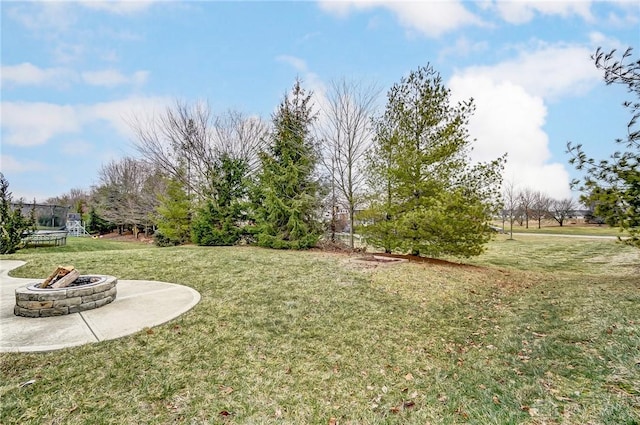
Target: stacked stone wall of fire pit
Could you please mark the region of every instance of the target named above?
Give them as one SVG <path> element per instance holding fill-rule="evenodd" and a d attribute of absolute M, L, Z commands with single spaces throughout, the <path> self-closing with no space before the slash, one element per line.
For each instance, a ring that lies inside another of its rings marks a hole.
<path fill-rule="evenodd" d="M 85 311 L 101 307 L 115 300 L 117 292 L 117 278 L 113 276 L 89 276 L 89 278 L 96 278 L 97 282 L 84 285 L 56 289 L 38 288 L 38 283 L 15 289 L 16 303 L 14 310 L 14 315 L 28 317 L 47 317 L 63 315 Z"/>

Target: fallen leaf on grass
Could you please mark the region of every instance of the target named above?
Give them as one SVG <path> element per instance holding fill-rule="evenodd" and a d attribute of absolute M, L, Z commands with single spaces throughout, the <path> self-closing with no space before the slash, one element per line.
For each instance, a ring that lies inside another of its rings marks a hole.
<path fill-rule="evenodd" d="M 226 410 L 223 410 L 219 412 L 219 415 L 222 416 L 226 417 L 231 415 L 231 413 L 230 412 Z"/>
<path fill-rule="evenodd" d="M 501 403 L 497 395 L 494 395 L 492 398 L 493 403 L 497 405 L 499 405 Z"/>
<path fill-rule="evenodd" d="M 405 380 L 409 381 L 414 379 L 413 375 L 411 373 L 407 373 L 409 374 L 405 375 Z"/>
<path fill-rule="evenodd" d="M 235 390 L 231 387 L 225 386 L 220 386 L 219 389 L 222 394 L 226 394 L 226 395 L 230 394 Z"/>
<path fill-rule="evenodd" d="M 337 425 L 338 423 L 336 418 L 332 417 L 329 420 L 328 425 Z"/>
<path fill-rule="evenodd" d="M 414 407 L 415 407 L 415 402 L 411 401 L 405 401 L 403 404 L 403 408 L 406 409 L 410 409 Z"/>
<path fill-rule="evenodd" d="M 463 410 L 461 406 L 459 407 L 458 407 L 455 413 L 459 415 L 465 419 L 465 420 L 468 419 L 469 415 Z"/>

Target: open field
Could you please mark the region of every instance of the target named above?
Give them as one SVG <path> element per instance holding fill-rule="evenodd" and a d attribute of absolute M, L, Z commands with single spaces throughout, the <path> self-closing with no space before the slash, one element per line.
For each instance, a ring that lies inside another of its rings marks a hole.
<path fill-rule="evenodd" d="M 29 249 L 4 258 L 28 260 L 28 264 L 12 274 L 17 277 L 44 276 L 58 264 L 72 264 L 85 273 L 113 274 L 124 279 L 153 279 L 179 283 L 198 289 L 203 299 L 194 309 L 170 323 L 125 338 L 49 353 L 0 355 L 0 422 L 4 424 L 227 424 L 557 424 L 640 424 L 640 252 L 613 241 L 521 236 L 512 241 L 500 234 L 483 256 L 465 261 L 466 265 L 415 263 L 379 265 L 342 254 L 277 251 L 248 247 L 195 247 L 157 248 L 144 244 L 70 238 L 65 247 Z M 33 379 L 35 384 L 20 388 L 21 383 Z"/>
<path fill-rule="evenodd" d="M 626 236 L 627 232 L 620 232 L 620 229 L 611 227 L 607 225 L 595 225 L 589 224 L 568 222 L 561 226 L 555 221 L 546 220 L 542 222 L 541 228 L 538 230 L 538 223 L 533 221 L 529 221 L 529 229 L 524 225 L 521 226 L 514 222 L 513 229 L 513 233 L 532 233 L 555 234 L 575 235 L 594 236 Z M 493 224 L 498 227 L 502 228 L 502 221 L 494 221 Z M 510 229 L 508 221 L 504 225 L 505 232 L 508 233 Z"/>

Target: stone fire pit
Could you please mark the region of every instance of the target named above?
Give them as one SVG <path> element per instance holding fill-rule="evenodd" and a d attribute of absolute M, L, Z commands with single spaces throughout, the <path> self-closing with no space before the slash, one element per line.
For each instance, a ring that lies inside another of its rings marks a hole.
<path fill-rule="evenodd" d="M 117 277 L 105 275 L 81 275 L 64 288 L 40 287 L 41 283 L 37 282 L 15 290 L 16 304 L 14 308 L 14 315 L 28 317 L 49 317 L 81 312 L 101 307 L 112 302 L 116 297 L 117 291 L 116 287 Z"/>

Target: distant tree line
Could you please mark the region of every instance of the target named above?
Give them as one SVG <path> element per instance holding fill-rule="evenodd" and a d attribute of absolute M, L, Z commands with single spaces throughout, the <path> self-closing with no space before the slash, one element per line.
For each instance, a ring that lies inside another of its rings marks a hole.
<path fill-rule="evenodd" d="M 270 248 L 304 249 L 316 246 L 323 237 L 335 241 L 339 211 L 346 211 L 345 228 L 350 234 L 349 243 L 352 247 L 356 230 L 371 244 L 392 251 L 434 256 L 447 255 L 467 256 L 479 254 L 492 235 L 488 223 L 499 209 L 501 174 L 504 156 L 486 164 L 472 164 L 468 157 L 472 142 L 466 127 L 474 108 L 471 100 L 454 104 L 438 73 L 430 64 L 412 72 L 389 90 L 383 113 L 377 114 L 379 88 L 347 80 L 334 81 L 320 102 L 297 81 L 284 97 L 268 122 L 232 110 L 215 116 L 205 102 L 177 103 L 151 120 L 133 116 L 129 122 L 136 135 L 137 156 L 124 158 L 104 164 L 98 172 L 98 183 L 88 191 L 76 189 L 47 202 L 69 205 L 72 210 L 82 213 L 89 232 L 124 231 L 153 234 L 158 245 L 175 245 L 190 242 L 202 245 L 253 244 Z"/>
<path fill-rule="evenodd" d="M 378 114 L 378 88 L 344 80 L 333 82 L 320 102 L 297 81 L 279 104 L 269 121 L 231 110 L 216 116 L 205 102 L 187 103 L 178 102 L 150 120 L 140 116 L 130 118 L 138 155 L 109 162 L 99 170 L 98 183 L 88 191 L 77 189 L 47 202 L 67 205 L 82 214 L 89 232 L 126 231 L 153 234 L 157 245 L 176 245 L 191 242 L 201 245 L 253 244 L 270 248 L 303 249 L 314 247 L 324 237 L 335 242 L 339 219 L 350 235 L 349 244 L 354 247 L 354 231 L 366 238 L 367 243 L 387 251 L 433 256 L 450 255 L 464 257 L 480 254 L 492 236 L 491 221 L 500 213 L 505 220 L 540 224 L 544 218 L 553 218 L 562 226 L 576 206 L 571 199 L 555 200 L 530 189 L 518 190 L 511 184 L 502 185 L 501 177 L 506 155 L 485 163 L 473 163 L 469 157 L 473 142 L 466 128 L 475 108 L 472 100 L 454 103 L 438 72 L 430 64 L 411 72 L 388 90 L 384 108 Z M 596 211 L 605 211 L 602 195 L 595 188 L 589 199 L 599 202 Z"/>
<path fill-rule="evenodd" d="M 543 220 L 553 220 L 563 227 L 568 219 L 577 218 L 577 214 L 582 214 L 586 223 L 595 224 L 604 224 L 602 218 L 595 216 L 594 207 L 587 207 L 579 210 L 580 206 L 572 197 L 556 199 L 542 192 L 527 187 L 518 189 L 512 182 L 506 182 L 503 186 L 502 196 L 503 202 L 501 213 L 503 225 L 508 223 L 511 233 L 514 222 L 528 229 L 531 220 L 540 230 Z"/>

